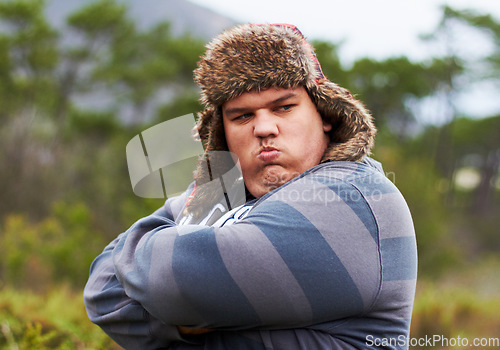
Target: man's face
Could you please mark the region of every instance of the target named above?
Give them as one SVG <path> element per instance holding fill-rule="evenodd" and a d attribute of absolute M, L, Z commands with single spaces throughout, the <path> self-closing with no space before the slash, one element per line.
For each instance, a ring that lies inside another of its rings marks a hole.
<path fill-rule="evenodd" d="M 278 187 L 300 174 L 319 163 L 329 142 L 326 132 L 331 131 L 331 125 L 325 124 L 305 89 L 300 87 L 290 89 L 274 88 L 259 92 L 247 92 L 223 104 L 222 108 L 224 128 L 229 151 L 237 155 L 245 183 L 250 193 L 257 198 Z"/>

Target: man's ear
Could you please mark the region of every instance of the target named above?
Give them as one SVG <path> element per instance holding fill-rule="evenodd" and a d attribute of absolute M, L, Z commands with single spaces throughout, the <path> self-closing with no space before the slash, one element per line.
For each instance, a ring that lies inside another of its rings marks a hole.
<path fill-rule="evenodd" d="M 323 120 L 323 129 L 325 133 L 331 131 L 332 129 L 332 125 L 329 123 L 328 123 Z"/>

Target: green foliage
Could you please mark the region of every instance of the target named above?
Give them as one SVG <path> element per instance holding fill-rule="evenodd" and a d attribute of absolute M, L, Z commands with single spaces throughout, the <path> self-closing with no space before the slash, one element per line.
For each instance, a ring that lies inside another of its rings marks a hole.
<path fill-rule="evenodd" d="M 125 144 L 141 127 L 132 128 L 124 124 L 151 122 L 160 112 L 165 103 L 197 107 L 190 113 L 200 110 L 193 97 L 192 70 L 203 47 L 202 41 L 188 37 L 172 37 L 167 23 L 161 23 L 147 31 L 139 31 L 127 13 L 127 7 L 114 1 L 94 1 L 68 16 L 66 27 L 59 33 L 50 27 L 44 16 L 45 1 L 32 0 L 13 0 L 0 3 L 0 20 L 3 28 L 0 34 L 0 94 L 2 124 L 0 128 L 0 167 L 6 170 L 0 183 L 0 191 L 11 200 L 0 205 L 0 217 L 13 213 L 26 213 L 27 217 L 40 219 L 48 215 L 49 204 L 60 199 L 85 202 L 94 213 L 100 226 L 107 232 L 123 230 L 121 213 L 116 203 L 132 197 L 124 155 Z M 70 36 L 72 42 L 62 44 L 62 39 Z"/>
<path fill-rule="evenodd" d="M 69 205 L 63 202 L 54 204 L 51 216 L 37 223 L 32 223 L 23 216 L 19 215 L 12 215 L 7 217 L 0 231 L 0 244 L 6 252 L 0 257 L 1 281 L 9 285 L 37 290 L 47 290 L 53 282 L 67 282 L 77 286 L 83 286 L 88 276 L 88 270 L 93 259 L 102 248 L 104 242 L 101 235 L 92 227 L 91 212 L 82 204 Z"/>
<path fill-rule="evenodd" d="M 317 58 L 321 65 L 324 75 L 330 80 L 335 82 L 340 85 L 350 89 L 354 88 L 349 84 L 352 84 L 352 80 L 349 76 L 349 72 L 345 70 L 341 63 L 340 58 L 338 55 L 338 50 L 341 45 L 339 44 L 335 44 L 323 41 L 316 40 L 312 42 Z"/>
<path fill-rule="evenodd" d="M 118 5 L 114 0 L 99 0 L 91 3 L 68 17 L 67 22 L 73 29 L 78 31 L 90 41 L 105 40 L 113 41 L 127 33 L 129 28 L 133 24 L 126 20 L 126 14 L 127 8 L 123 5 Z"/>
<path fill-rule="evenodd" d="M 422 338 L 426 336 L 441 335 L 447 338 L 468 338 L 471 343 L 474 338 L 498 338 L 498 330 L 500 326 L 500 319 L 498 315 L 500 308 L 500 299 L 497 292 L 500 286 L 497 275 L 500 262 L 496 256 L 484 259 L 453 273 L 448 274 L 448 276 L 437 281 L 430 281 L 425 279 L 420 279 L 417 290 L 413 313 L 411 332 L 411 338 Z M 431 349 L 423 346 L 422 350 Z"/>
<path fill-rule="evenodd" d="M 459 118 L 442 127 L 435 127 L 429 128 L 406 147 L 408 153 L 413 159 L 419 155 L 430 160 L 429 167 L 433 166 L 432 162 L 436 163 L 435 170 L 441 180 L 442 208 L 448 212 L 448 224 L 449 236 L 459 244 L 473 248 L 468 250 L 469 258 L 482 252 L 497 251 L 500 247 L 500 239 L 495 221 L 500 213 L 500 208 L 498 198 L 498 188 L 500 160 L 500 117 L 491 117 L 481 119 Z M 468 168 L 474 171 L 479 178 L 479 183 L 468 189 L 461 189 L 457 184 L 457 175 L 462 168 Z M 453 165 L 452 172 L 448 174 L 443 168 L 440 156 L 444 152 L 438 152 L 439 147 L 443 146 L 440 138 L 444 131 L 448 134 L 448 142 L 453 152 L 449 152 L 445 163 Z"/>
<path fill-rule="evenodd" d="M 90 323 L 86 315 L 82 300 L 81 293 L 76 293 L 64 286 L 59 286 L 42 295 L 6 288 L 0 289 L 0 349 L 39 350 L 58 349 L 62 350 L 69 349 L 121 349 L 97 327 Z"/>
<path fill-rule="evenodd" d="M 122 128 L 112 113 L 108 112 L 92 111 L 83 110 L 74 108 L 69 115 L 69 132 L 72 134 L 71 137 L 75 137 L 75 135 L 98 135 L 102 138 L 111 138 L 113 134 L 122 130 Z"/>
<path fill-rule="evenodd" d="M 355 91 L 359 93 L 359 98 L 364 101 L 375 117 L 378 128 L 390 127 L 396 133 L 404 136 L 407 129 L 414 119 L 409 101 L 427 96 L 432 93 L 432 88 L 425 76 L 430 75 L 430 68 L 420 63 L 412 63 L 405 57 L 391 58 L 380 62 L 367 58 L 356 61 L 350 72 L 350 78 Z"/>
<path fill-rule="evenodd" d="M 200 103 L 198 94 L 194 93 L 184 95 L 175 99 L 169 103 L 159 108 L 157 114 L 156 118 L 156 122 L 158 123 L 181 116 L 188 114 L 202 111 L 202 107 Z"/>
<path fill-rule="evenodd" d="M 414 338 L 425 338 L 425 336 L 432 337 L 434 335 L 440 335 L 447 339 L 460 337 L 470 339 L 471 343 L 474 338 L 496 338 L 498 335 L 498 330 L 500 326 L 500 320 L 497 314 L 500 309 L 500 300 L 494 297 L 486 298 L 480 296 L 468 290 L 448 287 L 438 287 L 429 283 L 422 283 L 419 287 L 420 292 L 417 296 L 413 314 L 411 336 Z M 421 350 L 430 349 L 432 347 L 422 347 Z"/>
<path fill-rule="evenodd" d="M 6 115 L 24 109 L 27 104 L 34 103 L 44 109 L 48 108 L 47 101 L 54 100 L 54 83 L 51 78 L 58 63 L 59 55 L 57 48 L 58 33 L 52 28 L 43 15 L 44 2 L 35 0 L 25 0 L 21 1 L 8 1 L 0 3 L 0 20 L 6 27 L 6 33 L 0 33 L 0 59 L 2 63 L 2 78 L 0 92 L 3 92 L 6 102 L 2 113 Z"/>
<path fill-rule="evenodd" d="M 454 121 L 452 127 L 452 134 L 453 142 L 457 151 L 461 156 L 465 156 L 469 154 L 476 154 L 487 155 L 490 151 L 500 149 L 500 116 L 498 116 L 476 120 L 465 118 L 459 118 Z"/>
<path fill-rule="evenodd" d="M 488 62 L 492 66 L 487 68 L 487 72 L 485 72 L 480 76 L 498 80 L 499 76 L 496 72 L 500 67 L 500 24 L 491 14 L 481 14 L 472 10 L 456 10 L 446 5 L 443 9 L 443 23 L 447 21 L 459 21 L 471 28 L 474 28 L 478 31 L 480 31 L 490 37 L 494 44 L 494 50 L 486 59 L 487 64 Z"/>

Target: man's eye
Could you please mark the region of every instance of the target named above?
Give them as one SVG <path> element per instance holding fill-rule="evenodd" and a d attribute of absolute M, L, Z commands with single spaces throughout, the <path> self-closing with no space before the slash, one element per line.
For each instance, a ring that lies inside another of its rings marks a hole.
<path fill-rule="evenodd" d="M 280 106 L 279 105 L 278 110 L 283 111 L 287 111 L 289 110 L 294 106 L 291 104 L 287 105 Z"/>
<path fill-rule="evenodd" d="M 240 115 L 233 119 L 236 120 L 245 120 L 251 117 L 251 114 L 249 113 L 244 114 Z"/>

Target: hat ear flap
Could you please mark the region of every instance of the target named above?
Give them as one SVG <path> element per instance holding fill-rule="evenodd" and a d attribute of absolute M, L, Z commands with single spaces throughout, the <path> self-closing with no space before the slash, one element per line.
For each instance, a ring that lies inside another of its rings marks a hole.
<path fill-rule="evenodd" d="M 195 180 L 199 183 L 204 183 L 210 181 L 210 177 L 207 171 L 207 166 L 203 165 L 207 156 L 208 152 L 216 150 L 223 151 L 227 151 L 227 143 L 226 145 L 224 130 L 220 108 L 209 105 L 206 109 L 198 114 L 198 121 L 194 129 L 202 142 L 204 149 L 204 155 L 200 158 L 197 170 L 195 172 Z"/>
<path fill-rule="evenodd" d="M 316 84 L 309 84 L 308 91 L 324 121 L 332 125 L 332 129 L 329 133 L 330 138 L 330 142 L 322 161 L 330 160 L 349 161 L 360 161 L 364 156 L 369 155 L 374 143 L 376 131 L 371 114 L 359 100 L 355 99 L 348 90 L 326 80 L 322 80 Z"/>
<path fill-rule="evenodd" d="M 221 151 L 227 151 L 228 149 L 225 137 L 221 108 L 216 107 L 209 105 L 206 109 L 198 114 L 198 121 L 194 128 L 194 131 L 202 142 L 204 147 L 205 151 L 212 151 L 216 150 Z"/>
<path fill-rule="evenodd" d="M 214 180 L 224 175 L 235 166 L 235 162 L 228 150 L 224 132 L 221 109 L 213 106 L 208 106 L 203 112 L 199 113 L 199 119 L 196 127 L 200 138 L 204 145 L 204 154 L 199 158 L 197 168 L 194 174 L 194 178 L 196 187 L 187 205 L 185 213 L 189 213 L 197 217 L 202 214 L 213 205 L 220 199 L 217 195 L 220 191 L 220 182 Z M 226 185 L 231 185 L 231 182 Z"/>
<path fill-rule="evenodd" d="M 203 111 L 198 113 L 198 121 L 193 130 L 197 135 L 203 144 L 204 148 L 206 148 L 208 142 L 210 126 L 214 113 L 215 108 L 213 106 L 209 106 Z"/>
<path fill-rule="evenodd" d="M 222 113 L 222 107 L 210 107 L 211 112 L 208 137 L 206 151 L 228 151 L 228 148 L 225 135 L 224 128 Z"/>

